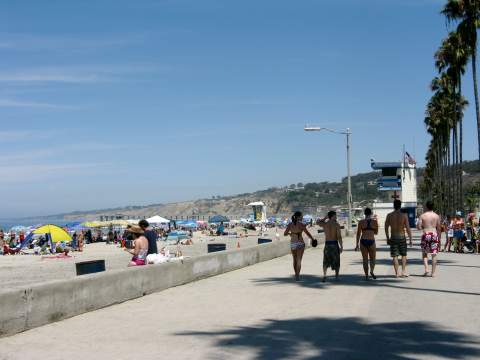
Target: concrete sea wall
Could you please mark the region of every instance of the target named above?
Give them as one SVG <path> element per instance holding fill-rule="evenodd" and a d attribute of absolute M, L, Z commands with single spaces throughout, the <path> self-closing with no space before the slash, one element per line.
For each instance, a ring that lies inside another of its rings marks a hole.
<path fill-rule="evenodd" d="M 184 260 L 183 263 L 179 262 L 166 263 L 135 268 L 129 268 L 81 276 L 68 280 L 54 281 L 0 293 L 0 337 L 7 336 L 53 322 L 112 305 L 194 281 L 234 270 L 285 255 L 290 253 L 289 241 L 277 241 L 270 243 L 229 251 L 218 252 Z"/>

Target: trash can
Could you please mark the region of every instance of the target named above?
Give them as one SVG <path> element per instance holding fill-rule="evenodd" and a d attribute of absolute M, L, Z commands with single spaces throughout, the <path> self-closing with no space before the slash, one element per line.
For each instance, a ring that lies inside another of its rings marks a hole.
<path fill-rule="evenodd" d="M 88 261 L 76 263 L 76 270 L 77 276 L 82 275 L 94 273 L 101 272 L 105 271 L 105 260 L 91 260 L 93 261 Z"/>
<path fill-rule="evenodd" d="M 218 244 L 208 244 L 208 253 L 221 251 L 225 251 L 226 249 L 226 244 L 216 243 Z"/>
<path fill-rule="evenodd" d="M 263 244 L 272 242 L 272 240 L 271 239 L 263 238 L 258 238 L 258 244 Z"/>

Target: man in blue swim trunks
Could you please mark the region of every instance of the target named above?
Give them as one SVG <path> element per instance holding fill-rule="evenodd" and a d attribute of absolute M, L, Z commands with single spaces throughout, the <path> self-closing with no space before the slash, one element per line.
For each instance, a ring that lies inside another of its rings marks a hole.
<path fill-rule="evenodd" d="M 387 242 L 390 247 L 391 256 L 393 259 L 393 263 L 396 277 L 399 278 L 399 267 L 398 256 L 402 256 L 402 277 L 407 277 L 409 276 L 406 270 L 407 260 L 407 246 L 405 232 L 407 232 L 409 237 L 409 245 L 412 246 L 412 235 L 407 215 L 401 212 L 402 203 L 398 199 L 394 201 L 394 211 L 388 214 L 385 223 L 385 231 Z"/>
<path fill-rule="evenodd" d="M 343 242 L 341 232 L 341 228 L 337 221 L 336 212 L 331 210 L 326 217 L 318 222 L 318 225 L 324 229 L 325 237 L 326 241 L 325 242 L 323 264 L 323 270 L 324 274 L 322 282 L 326 282 L 327 270 L 330 266 L 335 272 L 336 279 L 338 279 L 340 267 L 340 255 L 343 251 Z"/>

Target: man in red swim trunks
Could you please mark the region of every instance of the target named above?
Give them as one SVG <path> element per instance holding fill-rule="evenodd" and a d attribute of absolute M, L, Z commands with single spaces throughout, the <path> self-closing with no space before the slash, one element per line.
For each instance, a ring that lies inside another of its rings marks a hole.
<path fill-rule="evenodd" d="M 440 243 L 439 239 L 441 235 L 441 221 L 439 215 L 433 211 L 433 204 L 431 201 L 427 201 L 425 206 L 427 210 L 420 217 L 417 227 L 419 230 L 423 230 L 423 233 L 421 242 L 422 254 L 425 270 L 424 276 L 429 276 L 428 267 L 428 254 L 431 254 L 432 260 L 432 267 L 431 276 L 434 277 L 436 268 L 437 258 L 437 254 L 440 249 Z"/>

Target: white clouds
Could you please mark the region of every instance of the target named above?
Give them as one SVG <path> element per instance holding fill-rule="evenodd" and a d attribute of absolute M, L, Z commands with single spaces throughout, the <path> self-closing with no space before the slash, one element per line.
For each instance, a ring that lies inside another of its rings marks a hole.
<path fill-rule="evenodd" d="M 51 129 L 49 130 L 0 130 L 0 144 L 5 143 L 21 141 L 35 141 L 48 139 L 58 135 L 63 132 L 56 130 Z M 5 155 L 5 149 L 2 154 Z"/>
<path fill-rule="evenodd" d="M 0 98 L 0 108 L 4 107 L 19 108 L 29 108 L 52 109 L 57 109 L 72 110 L 79 109 L 79 107 L 64 105 L 40 102 L 28 101 L 18 100 L 12 99 Z"/>
<path fill-rule="evenodd" d="M 106 35 L 101 35 L 94 38 L 85 37 L 70 35 L 45 35 L 14 33 L 0 33 L 0 51 L 4 50 L 29 51 L 83 52 L 96 51 L 107 48 L 117 47 L 121 47 L 143 42 L 145 36 L 142 34 Z"/>
<path fill-rule="evenodd" d="M 114 64 L 103 64 L 101 65 L 82 65 L 60 66 L 54 66 L 19 69 L 11 69 L 8 71 L 0 72 L 0 82 L 13 83 L 60 83 L 83 84 L 107 82 L 120 81 L 124 80 L 128 77 L 144 74 L 158 72 L 166 68 L 147 64 L 126 64 L 122 65 Z"/>

